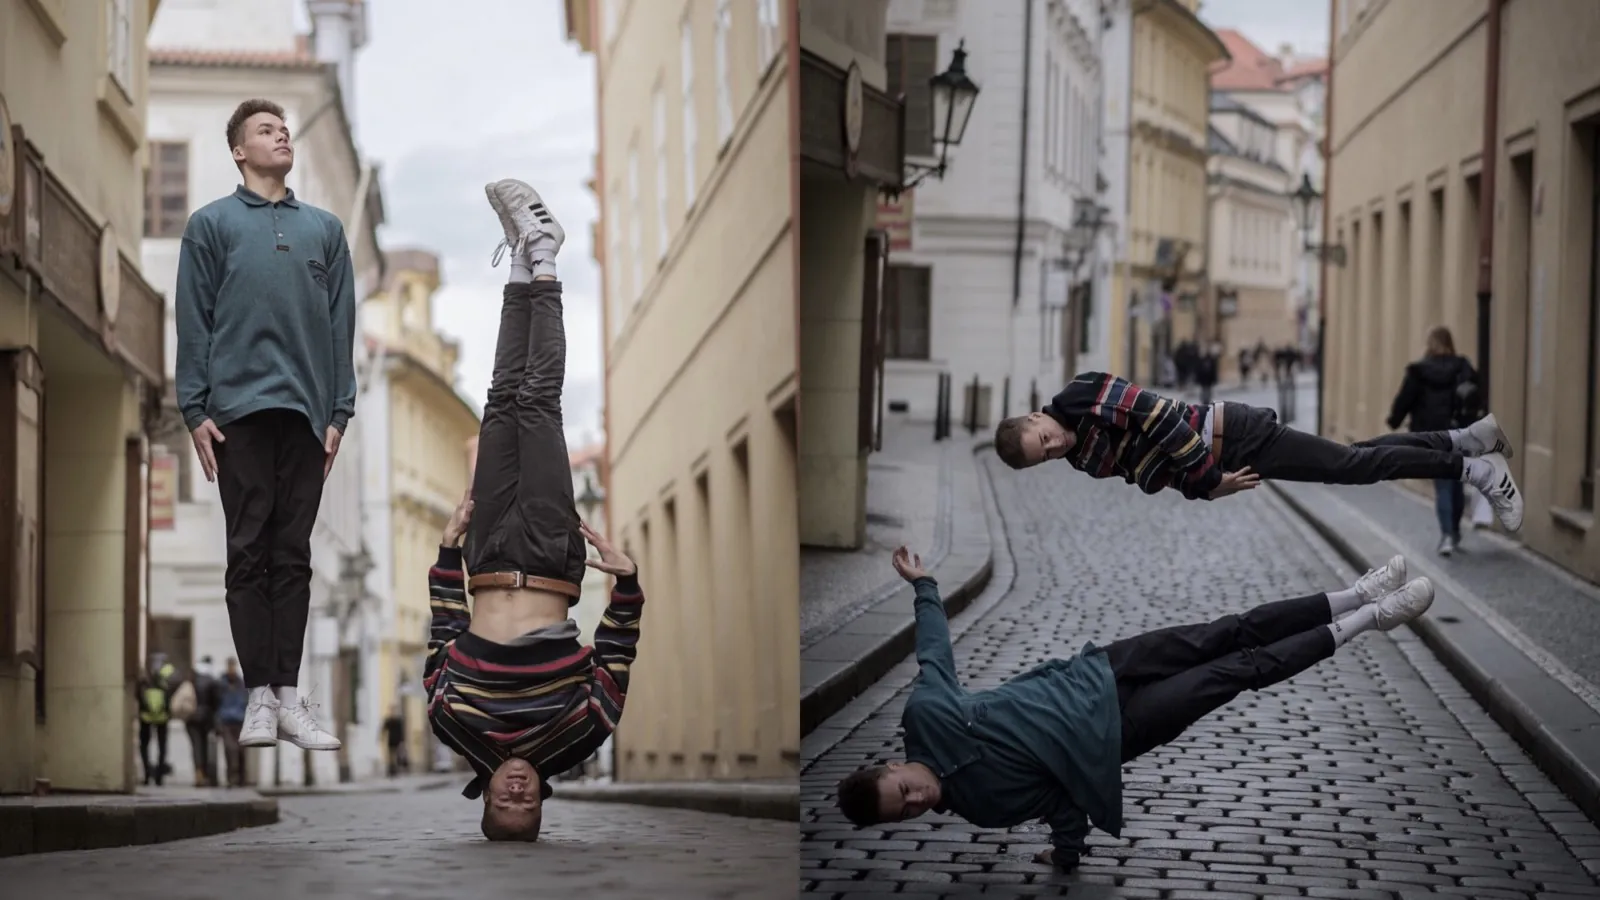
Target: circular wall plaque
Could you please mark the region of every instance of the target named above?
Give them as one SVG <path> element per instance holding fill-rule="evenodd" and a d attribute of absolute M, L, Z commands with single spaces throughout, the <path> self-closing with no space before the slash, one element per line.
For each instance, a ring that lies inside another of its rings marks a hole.
<path fill-rule="evenodd" d="M 858 64 L 853 60 L 846 74 L 844 89 L 844 127 L 846 147 L 849 155 L 853 156 L 858 153 L 860 145 L 864 111 L 863 104 L 863 84 L 861 71 Z"/>
<path fill-rule="evenodd" d="M 14 145 L 12 123 L 4 97 L 0 94 L 0 219 L 9 216 L 14 205 L 16 190 L 15 178 L 17 169 L 16 160 L 17 149 Z"/>
<path fill-rule="evenodd" d="M 101 308 L 107 324 L 115 324 L 120 303 L 120 254 L 114 230 L 108 222 L 102 231 L 99 249 L 99 281 Z"/>

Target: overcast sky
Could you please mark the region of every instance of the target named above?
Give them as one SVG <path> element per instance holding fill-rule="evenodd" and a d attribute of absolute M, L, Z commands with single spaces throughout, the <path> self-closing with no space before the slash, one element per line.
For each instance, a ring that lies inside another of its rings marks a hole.
<path fill-rule="evenodd" d="M 459 387 L 480 408 L 489 384 L 501 289 L 508 267 L 490 268 L 489 259 L 501 231 L 483 196 L 483 184 L 504 177 L 518 177 L 536 186 L 564 224 L 569 237 L 558 263 L 565 288 L 569 359 L 565 410 L 573 446 L 601 436 L 602 386 L 598 271 L 592 259 L 589 225 L 597 217 L 595 200 L 583 184 L 591 173 L 595 139 L 593 60 L 565 41 L 560 0 L 468 0 L 442 16 L 437 0 L 387 0 L 369 5 L 371 34 L 357 66 L 355 118 L 363 150 L 379 162 L 389 220 L 381 235 L 386 247 L 424 246 L 442 255 L 444 286 L 435 298 L 434 317 L 438 329 L 462 342 Z M 1328 0 L 1206 0 L 1200 14 L 1213 27 L 1237 28 L 1269 53 L 1285 42 L 1306 55 L 1326 52 Z"/>

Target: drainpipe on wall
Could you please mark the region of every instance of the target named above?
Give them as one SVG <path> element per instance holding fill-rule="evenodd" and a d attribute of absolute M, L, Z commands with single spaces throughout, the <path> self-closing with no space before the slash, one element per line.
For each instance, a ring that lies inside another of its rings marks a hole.
<path fill-rule="evenodd" d="M 1030 126 L 1033 16 L 1034 0 L 1023 0 L 1025 11 L 1022 57 L 1024 63 L 1022 88 L 1021 129 L 1017 210 L 1013 265 L 1012 319 L 1008 326 L 1009 342 L 1012 346 L 1010 356 L 1015 359 L 1015 313 L 1020 303 L 1026 223 Z M 1001 419 L 1009 415 L 1009 408 L 1001 412 Z"/>
<path fill-rule="evenodd" d="M 1335 47 L 1339 4 L 1346 0 L 1337 0 L 1329 6 L 1329 45 L 1323 102 L 1323 133 L 1318 149 L 1323 166 L 1322 178 L 1321 241 L 1325 246 L 1331 243 L 1331 207 L 1333 106 L 1336 58 Z M 1317 397 L 1316 434 L 1325 436 L 1324 425 L 1327 406 L 1325 374 L 1327 363 L 1325 354 L 1328 296 L 1328 259 L 1325 251 L 1319 265 L 1317 357 Z M 1301 235 L 1303 245 L 1308 235 Z"/>
<path fill-rule="evenodd" d="M 1479 209 L 1479 258 L 1477 292 L 1477 360 L 1482 401 L 1486 409 L 1490 399 L 1490 340 L 1497 163 L 1498 113 L 1500 82 L 1502 15 L 1505 0 L 1488 0 L 1487 54 L 1485 78 Z"/>

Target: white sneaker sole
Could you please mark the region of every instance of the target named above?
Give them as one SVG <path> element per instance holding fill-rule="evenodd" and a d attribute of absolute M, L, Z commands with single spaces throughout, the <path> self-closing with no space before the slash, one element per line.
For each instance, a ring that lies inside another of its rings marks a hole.
<path fill-rule="evenodd" d="M 1435 592 L 1430 580 L 1424 577 L 1413 580 L 1389 597 L 1404 594 L 1404 603 L 1396 604 L 1396 608 L 1383 608 L 1380 601 L 1379 629 L 1388 632 L 1421 616 L 1430 608 L 1435 596 Z M 1392 612 L 1394 617 L 1384 622 L 1383 612 Z"/>
<path fill-rule="evenodd" d="M 491 205 L 500 219 L 507 245 L 514 244 L 521 232 L 516 220 L 516 208 L 525 204 L 538 220 L 542 230 L 554 238 L 558 249 L 564 245 L 566 234 L 563 227 L 553 214 L 536 189 L 524 182 L 514 179 L 503 179 L 484 186 Z M 505 197 L 495 189 L 500 186 L 506 186 Z"/>
<path fill-rule="evenodd" d="M 278 742 L 276 735 L 266 735 L 258 734 L 256 735 L 247 736 L 241 735 L 238 746 L 247 748 L 275 746 Z"/>
<path fill-rule="evenodd" d="M 342 745 L 336 738 L 328 741 L 312 741 L 286 735 L 282 735 L 281 740 L 304 750 L 315 751 L 332 751 L 340 749 Z"/>
<path fill-rule="evenodd" d="M 1508 437 L 1496 420 L 1494 414 L 1490 413 L 1481 420 L 1486 426 L 1484 430 L 1491 432 L 1492 439 L 1488 444 L 1488 448 L 1482 455 L 1498 453 L 1509 459 L 1515 456 Z"/>

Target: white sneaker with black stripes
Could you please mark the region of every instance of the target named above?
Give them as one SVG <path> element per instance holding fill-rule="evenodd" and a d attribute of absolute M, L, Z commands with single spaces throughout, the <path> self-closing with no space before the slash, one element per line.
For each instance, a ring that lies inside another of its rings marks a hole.
<path fill-rule="evenodd" d="M 508 250 L 514 254 L 525 253 L 542 235 L 554 243 L 549 252 L 557 253 L 566 238 L 564 230 L 545 204 L 538 192 L 525 182 L 513 179 L 504 179 L 486 185 L 485 189 L 488 200 L 502 223 L 504 238 L 496 248 L 491 263 L 497 265 Z"/>
<path fill-rule="evenodd" d="M 1490 465 L 1492 470 L 1489 476 L 1481 487 L 1503 527 L 1510 532 L 1520 531 L 1524 514 L 1524 500 L 1512 476 L 1505 456 L 1498 453 L 1489 453 L 1478 458 Z"/>

